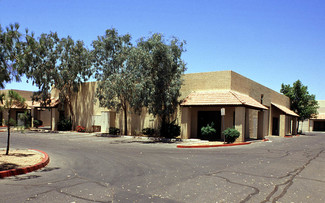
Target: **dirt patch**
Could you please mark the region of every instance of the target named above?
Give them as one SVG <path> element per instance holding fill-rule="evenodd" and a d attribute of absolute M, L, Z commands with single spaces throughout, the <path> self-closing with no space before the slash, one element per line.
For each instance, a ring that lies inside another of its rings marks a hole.
<path fill-rule="evenodd" d="M 9 155 L 5 155 L 5 150 L 1 149 L 3 150 L 0 150 L 0 171 L 14 169 L 19 168 L 23 168 L 25 167 L 34 165 L 40 162 L 41 162 L 44 157 L 45 156 L 41 153 L 37 151 L 31 150 L 14 149 L 9 151 Z"/>

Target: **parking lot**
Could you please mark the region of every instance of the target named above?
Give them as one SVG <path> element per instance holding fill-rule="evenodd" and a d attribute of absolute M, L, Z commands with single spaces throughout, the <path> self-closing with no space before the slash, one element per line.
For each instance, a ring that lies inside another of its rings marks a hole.
<path fill-rule="evenodd" d="M 122 138 L 97 137 L 91 134 L 73 133 L 51 133 L 17 132 L 12 134 L 11 143 L 11 148 L 26 148 L 37 149 L 47 152 L 50 157 L 50 164 L 41 170 L 23 175 L 0 180 L 0 202 L 24 202 L 28 201 L 37 202 L 324 202 L 325 196 L 325 134 L 321 133 L 304 135 L 290 138 L 269 137 L 270 142 L 255 142 L 249 145 L 218 148 L 190 149 L 182 149 L 176 148 L 177 143 L 171 143 L 144 141 L 128 137 Z M 6 132 L 0 132 L 1 149 L 5 147 L 6 139 Z"/>

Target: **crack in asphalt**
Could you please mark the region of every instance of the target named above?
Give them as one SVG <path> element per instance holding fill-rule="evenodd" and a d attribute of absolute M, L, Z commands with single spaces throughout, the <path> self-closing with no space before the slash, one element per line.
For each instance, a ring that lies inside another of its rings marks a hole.
<path fill-rule="evenodd" d="M 267 157 L 270 158 L 282 158 L 286 157 L 290 155 L 290 152 L 288 151 L 284 151 L 285 154 L 281 156 L 275 157 Z M 268 149 L 267 152 L 271 154 L 274 154 L 279 152 L 283 152 L 283 150 L 271 151 L 273 150 Z"/>
<path fill-rule="evenodd" d="M 62 194 L 64 194 L 68 196 L 83 200 L 89 201 L 91 202 L 106 203 L 110 203 L 114 201 L 106 201 L 94 200 L 86 198 L 85 198 L 75 195 L 61 191 L 57 191 L 60 192 Z"/>
<path fill-rule="evenodd" d="M 244 203 L 251 199 L 253 196 L 259 194 L 260 190 L 258 188 L 248 185 L 235 182 L 232 181 L 227 178 L 225 178 L 225 177 L 214 174 L 211 174 L 212 176 L 220 178 L 226 180 L 226 182 L 237 185 L 242 186 L 248 187 L 253 189 L 255 191 L 249 194 L 241 201 L 240 202 L 240 203 Z M 221 173 L 224 171 L 221 171 L 217 173 Z"/>
<path fill-rule="evenodd" d="M 323 150 L 319 151 L 313 158 L 311 154 L 307 153 L 306 152 L 306 157 L 310 158 L 304 165 L 294 170 L 289 172 L 288 174 L 281 176 L 269 177 L 271 176 L 265 176 L 247 173 L 243 172 L 229 171 L 220 171 L 213 173 L 206 174 L 206 175 L 211 176 L 218 177 L 223 179 L 230 183 L 238 185 L 243 186 L 249 187 L 254 189 L 254 192 L 248 195 L 245 199 L 240 202 L 242 203 L 246 202 L 249 200 L 255 195 L 259 194 L 260 190 L 258 188 L 248 185 L 235 182 L 231 181 L 228 179 L 222 176 L 216 174 L 225 173 L 231 173 L 248 175 L 254 177 L 258 177 L 276 179 L 280 179 L 280 180 L 285 178 L 290 177 L 289 180 L 288 180 L 283 183 L 275 185 L 275 187 L 273 190 L 266 198 L 262 203 L 264 203 L 270 201 L 271 197 L 278 191 L 280 186 L 286 185 L 286 186 L 278 196 L 274 197 L 272 202 L 274 203 L 285 195 L 287 191 L 293 183 L 293 181 L 296 177 L 298 175 L 314 160 L 318 157 L 320 156 L 320 154 L 324 152 L 324 148 Z M 285 155 L 280 157 L 281 158 L 282 158 L 289 155 L 290 154 L 287 150 Z M 318 180 L 312 179 L 308 179 L 311 180 L 322 182 L 325 182 L 325 181 Z M 300 178 L 302 179 L 306 179 L 308 178 Z"/>
<path fill-rule="evenodd" d="M 43 195 L 47 193 L 55 191 L 62 194 L 72 197 L 82 200 L 90 201 L 91 202 L 106 203 L 110 203 L 113 201 L 105 201 L 90 199 L 76 195 L 66 192 L 63 191 L 63 189 L 65 189 L 76 186 L 91 182 L 103 187 L 108 188 L 108 186 L 103 184 L 96 181 L 92 181 L 86 180 L 89 182 L 83 182 L 70 185 L 64 187 L 48 186 L 47 184 L 47 187 L 53 188 L 44 192 L 38 193 L 31 197 L 28 197 L 27 200 L 28 201 L 34 200 L 38 198 L 41 195 Z M 70 177 L 59 181 L 54 181 L 57 183 L 75 179 L 87 180 L 84 178 L 82 178 L 76 174 L 74 174 L 76 175 L 71 178 Z M 42 185 L 44 185 L 43 183 Z M 36 186 L 35 184 L 34 186 Z M 39 186 L 41 186 L 40 184 Z"/>
<path fill-rule="evenodd" d="M 280 186 L 282 186 L 286 185 L 282 191 L 279 195 L 273 198 L 272 203 L 274 203 L 285 195 L 290 187 L 293 183 L 293 181 L 297 175 L 298 175 L 314 160 L 320 156 L 320 154 L 324 152 L 324 148 L 323 150 L 319 151 L 316 155 L 308 160 L 305 164 L 298 168 L 290 172 L 289 171 L 289 176 L 292 176 L 288 179 L 290 180 L 285 181 L 284 183 L 275 185 L 275 186 L 272 192 L 267 196 L 265 200 L 260 203 L 264 203 L 270 201 L 272 196 L 278 191 Z"/>
<path fill-rule="evenodd" d="M 310 178 L 301 177 L 297 177 L 295 178 L 300 179 L 307 180 L 314 181 L 322 183 L 325 183 L 325 181 L 321 180 L 314 179 Z"/>
<path fill-rule="evenodd" d="M 98 181 L 94 181 L 80 176 L 76 173 L 74 169 L 69 169 L 75 174 L 66 178 L 50 182 L 51 184 L 63 182 L 70 181 L 74 179 L 86 180 L 88 182 L 83 182 L 70 185 L 62 187 L 59 187 L 43 183 L 44 184 L 29 184 L 29 186 L 36 187 L 45 187 L 52 188 L 48 190 L 40 193 L 38 193 L 32 196 L 28 197 L 26 201 L 31 201 L 35 200 L 40 197 L 40 196 L 54 191 L 68 196 L 76 198 L 82 200 L 90 201 L 91 202 L 106 203 L 110 203 L 113 201 L 105 201 L 90 199 L 78 196 L 78 195 L 71 194 L 67 192 L 61 190 L 80 185 L 87 183 L 94 183 L 102 187 L 109 188 L 109 184 Z M 10 185 L 14 185 L 25 186 L 25 184 L 7 184 Z M 26 180 L 25 177 L 24 179 L 19 179 L 14 181 L 19 181 Z"/>

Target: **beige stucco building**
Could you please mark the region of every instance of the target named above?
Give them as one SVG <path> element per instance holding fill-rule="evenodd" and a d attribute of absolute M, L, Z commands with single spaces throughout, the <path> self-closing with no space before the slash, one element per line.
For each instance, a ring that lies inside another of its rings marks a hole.
<path fill-rule="evenodd" d="M 12 90 L 18 93 L 21 97 L 25 98 L 27 108 L 24 109 L 19 107 L 13 106 L 12 110 L 10 112 L 10 118 L 16 121 L 16 125 L 19 126 L 23 126 L 26 124 L 24 120 L 20 119 L 20 115 L 25 113 L 26 110 L 28 112 L 27 113 L 30 117 L 29 121 L 27 121 L 29 126 L 33 127 L 33 120 L 36 119 L 40 120 L 43 122 L 42 126 L 46 126 L 51 128 L 52 124 L 54 125 L 56 124 L 53 120 L 53 124 L 52 121 L 52 116 L 54 120 L 55 119 L 55 112 L 58 112 L 57 108 L 59 103 L 57 99 L 53 100 L 50 105 L 45 108 L 41 106 L 39 102 L 33 102 L 32 99 L 33 93 L 32 91 L 14 90 Z M 0 126 L 4 126 L 5 124 L 5 120 L 7 120 L 8 113 L 8 109 L 4 109 L 0 114 Z M 0 94 L 4 94 L 7 95 L 9 90 L 0 90 Z"/>
<path fill-rule="evenodd" d="M 289 98 L 249 79 L 233 71 L 219 71 L 212 72 L 185 74 L 183 78 L 184 83 L 181 89 L 181 103 L 175 117 L 178 123 L 181 127 L 181 138 L 185 139 L 194 138 L 201 138 L 200 129 L 204 125 L 214 122 L 217 133 L 216 139 L 223 139 L 221 132 L 228 127 L 233 127 L 239 130 L 241 136 L 237 141 L 244 141 L 248 139 L 261 139 L 269 135 L 274 135 L 283 136 L 292 134 L 296 134 L 297 115 L 290 110 Z M 124 130 L 123 113 L 99 107 L 95 94 L 97 86 L 96 82 L 89 82 L 82 85 L 79 92 L 72 100 L 72 106 L 75 116 L 74 120 L 76 125 L 81 125 L 85 127 L 89 130 L 99 129 L 103 132 L 108 132 L 108 127 L 116 127 Z M 149 115 L 144 108 L 140 115 L 128 112 L 128 133 L 134 135 L 139 134 L 144 127 L 158 128 L 158 120 Z M 52 93 L 52 97 L 57 98 L 59 93 L 55 89 Z M 56 117 L 51 120 L 58 121 L 59 109 L 57 108 Z M 221 116 L 221 109 L 225 109 L 225 115 Z M 60 109 L 68 113 L 68 109 Z"/>
<path fill-rule="evenodd" d="M 319 107 L 317 111 L 318 111 L 318 114 L 309 119 L 304 120 L 304 121 L 299 123 L 299 131 L 303 132 L 301 133 L 316 131 L 325 131 L 325 100 L 318 100 L 318 103 Z"/>
<path fill-rule="evenodd" d="M 233 127 L 240 131 L 241 136 L 237 141 L 244 141 L 248 139 L 261 139 L 269 135 L 277 135 L 282 136 L 295 134 L 297 115 L 289 109 L 290 105 L 289 98 L 249 79 L 233 71 L 221 71 L 215 72 L 188 74 L 184 75 L 184 85 L 181 90 L 182 94 L 185 98 L 181 106 L 181 118 L 182 134 L 183 138 L 200 138 L 200 128 L 213 120 L 218 123 L 219 138 L 223 139 L 220 132 L 229 127 Z M 220 115 L 221 108 L 225 108 L 225 116 Z M 212 117 L 207 120 L 204 117 Z"/>

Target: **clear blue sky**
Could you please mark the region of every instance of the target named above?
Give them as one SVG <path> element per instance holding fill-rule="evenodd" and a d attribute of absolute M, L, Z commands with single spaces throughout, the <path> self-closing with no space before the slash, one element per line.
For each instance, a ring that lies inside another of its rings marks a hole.
<path fill-rule="evenodd" d="M 56 0 L 0 0 L 0 24 L 5 27 L 12 23 L 18 22 L 23 29 L 27 27 L 37 35 L 54 31 L 58 32 L 60 37 L 72 36 L 74 40 L 81 39 L 91 49 L 91 42 L 96 39 L 98 35 L 103 35 L 106 29 L 115 28 L 122 34 L 130 33 L 134 40 L 157 32 L 162 33 L 167 37 L 174 36 L 187 41 L 186 50 L 183 58 L 187 64 L 187 73 L 203 72 L 225 70 L 232 70 L 274 90 L 279 91 L 282 83 L 291 84 L 298 79 L 308 86 L 309 92 L 316 95 L 316 99 L 325 100 L 325 37 L 325 0 L 285 0 L 281 1 L 265 0 L 195 0 L 163 0 L 159 1 L 149 0 Z M 6 88 L 37 90 L 24 82 L 17 83 L 6 84 Z"/>

